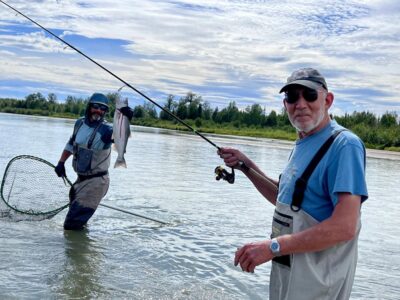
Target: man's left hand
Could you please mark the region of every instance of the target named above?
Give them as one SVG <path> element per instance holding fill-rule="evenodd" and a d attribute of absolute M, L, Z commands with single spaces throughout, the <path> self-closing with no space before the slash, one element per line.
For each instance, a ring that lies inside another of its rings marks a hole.
<path fill-rule="evenodd" d="M 240 248 L 236 251 L 235 256 L 234 264 L 236 267 L 239 263 L 243 271 L 248 272 L 254 273 L 255 267 L 263 263 L 267 262 L 273 258 L 273 254 L 269 249 L 269 241 L 261 241 L 247 244 Z"/>
<path fill-rule="evenodd" d="M 133 113 L 132 109 L 128 106 L 125 106 L 119 109 L 121 113 L 129 119 L 129 121 L 131 121 L 133 117 Z"/>
<path fill-rule="evenodd" d="M 60 161 L 59 161 L 56 167 L 55 166 L 55 171 L 58 177 L 66 177 L 65 163 Z"/>

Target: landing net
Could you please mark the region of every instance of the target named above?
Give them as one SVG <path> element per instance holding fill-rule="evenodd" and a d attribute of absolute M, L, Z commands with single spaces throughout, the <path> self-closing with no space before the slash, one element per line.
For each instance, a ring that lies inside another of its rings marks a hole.
<path fill-rule="evenodd" d="M 61 211 L 69 205 L 69 195 L 70 183 L 67 178 L 66 182 L 55 174 L 53 165 L 47 161 L 37 157 L 26 155 L 22 155 L 13 158 L 6 167 L 1 186 L 0 217 L 8 217 L 14 220 L 41 220 L 51 218 Z"/>

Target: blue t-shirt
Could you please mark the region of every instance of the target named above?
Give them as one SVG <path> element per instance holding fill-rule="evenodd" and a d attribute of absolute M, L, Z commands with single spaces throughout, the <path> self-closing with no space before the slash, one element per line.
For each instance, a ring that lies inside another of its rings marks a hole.
<path fill-rule="evenodd" d="M 332 215 L 334 208 L 338 202 L 338 193 L 345 192 L 361 196 L 362 201 L 366 200 L 368 196 L 365 178 L 365 148 L 362 142 L 356 135 L 346 129 L 338 135 L 329 149 L 316 167 L 308 181 L 302 205 L 302 209 L 307 213 L 320 222 L 328 218 Z M 295 182 L 302 174 L 318 150 L 323 144 L 334 132 L 344 128 L 336 123 L 333 119 L 328 125 L 316 133 L 302 139 L 297 140 L 289 161 L 281 176 L 279 186 L 278 201 L 291 205 Z"/>

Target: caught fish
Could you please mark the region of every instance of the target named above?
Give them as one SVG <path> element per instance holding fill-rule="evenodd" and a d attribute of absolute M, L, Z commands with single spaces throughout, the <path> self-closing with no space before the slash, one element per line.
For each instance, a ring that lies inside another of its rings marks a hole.
<path fill-rule="evenodd" d="M 114 168 L 121 167 L 127 167 L 124 155 L 125 154 L 128 141 L 128 139 L 131 135 L 129 119 L 120 112 L 120 108 L 128 106 L 128 99 L 121 100 L 118 96 L 116 102 L 116 109 L 114 114 L 113 125 L 113 135 L 114 143 L 113 148 L 118 152 L 118 156 L 115 163 Z"/>

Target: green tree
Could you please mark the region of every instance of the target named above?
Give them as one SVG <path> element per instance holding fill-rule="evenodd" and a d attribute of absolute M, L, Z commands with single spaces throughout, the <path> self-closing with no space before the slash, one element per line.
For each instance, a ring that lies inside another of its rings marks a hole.
<path fill-rule="evenodd" d="M 385 115 L 384 113 L 380 119 L 380 125 L 382 125 L 384 127 L 393 127 L 397 125 L 397 114 L 394 112 L 386 112 Z"/>
<path fill-rule="evenodd" d="M 219 113 L 220 116 L 218 121 L 216 119 L 215 121 L 219 123 L 229 123 L 233 121 L 238 120 L 240 117 L 239 110 L 234 101 L 231 101 L 226 108 L 222 109 Z"/>
<path fill-rule="evenodd" d="M 212 118 L 213 111 L 211 107 L 210 106 L 209 102 L 205 101 L 203 104 L 202 108 L 203 110 L 202 117 L 206 120 L 211 120 Z"/>
<path fill-rule="evenodd" d="M 221 123 L 219 111 L 218 107 L 216 107 L 213 112 L 212 115 L 212 120 L 217 123 Z"/>
<path fill-rule="evenodd" d="M 147 103 L 144 103 L 143 107 L 145 111 L 145 116 L 153 119 L 157 119 L 158 117 L 158 115 L 154 104 L 150 102 L 145 102 Z"/>
<path fill-rule="evenodd" d="M 289 126 L 291 125 L 286 109 L 283 108 L 281 112 L 281 114 L 279 114 L 277 119 L 279 128 L 280 127 L 284 127 Z"/>
<path fill-rule="evenodd" d="M 39 92 L 37 93 L 29 94 L 25 99 L 26 108 L 31 109 L 47 109 L 47 102 L 45 97 Z"/>
<path fill-rule="evenodd" d="M 52 93 L 49 93 L 47 97 L 47 101 L 51 104 L 56 104 L 57 102 L 57 98 L 56 94 Z"/>
<path fill-rule="evenodd" d="M 246 107 L 245 112 L 243 115 L 243 122 L 247 125 L 249 126 L 254 125 L 254 126 L 261 125 L 264 123 L 265 118 L 262 107 L 258 104 L 253 104 L 253 105 Z"/>
<path fill-rule="evenodd" d="M 140 105 L 136 106 L 135 106 L 133 110 L 133 118 L 137 119 L 141 118 L 144 118 L 146 114 L 144 107 Z"/>
<path fill-rule="evenodd" d="M 108 98 L 109 102 L 110 109 L 110 113 L 113 113 L 115 109 L 117 99 L 121 99 L 122 95 L 120 93 L 114 92 L 116 93 L 109 93 L 105 96 Z"/>
<path fill-rule="evenodd" d="M 276 127 L 278 123 L 278 119 L 276 111 L 272 110 L 268 116 L 266 117 L 264 125 L 268 127 Z"/>
<path fill-rule="evenodd" d="M 164 106 L 164 108 L 173 114 L 175 114 L 175 110 L 177 106 L 177 104 L 174 99 L 174 96 L 172 95 L 168 95 L 166 103 Z M 171 115 L 166 112 L 162 110 L 160 113 L 160 119 L 163 120 L 170 120 L 174 119 Z"/>
<path fill-rule="evenodd" d="M 195 94 L 191 92 L 190 92 L 186 95 L 185 100 L 185 102 L 188 103 L 187 116 L 188 119 L 195 119 L 201 117 L 202 109 L 201 105 L 202 101 L 202 97 Z"/>
<path fill-rule="evenodd" d="M 183 120 L 187 118 L 188 113 L 187 112 L 186 100 L 183 98 L 182 97 L 179 101 L 176 112 L 177 117 Z"/>

